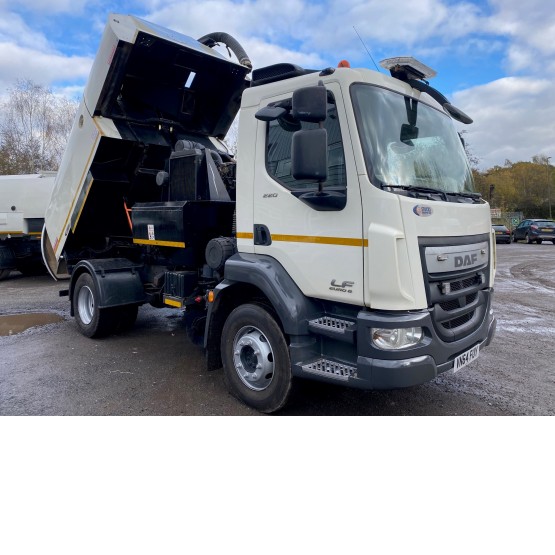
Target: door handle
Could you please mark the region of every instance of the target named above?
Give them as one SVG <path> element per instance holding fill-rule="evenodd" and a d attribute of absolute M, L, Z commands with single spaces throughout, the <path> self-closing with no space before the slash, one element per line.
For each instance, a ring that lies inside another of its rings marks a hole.
<path fill-rule="evenodd" d="M 272 241 L 271 235 L 268 227 L 262 224 L 254 224 L 254 244 L 256 245 L 267 246 L 271 245 Z"/>

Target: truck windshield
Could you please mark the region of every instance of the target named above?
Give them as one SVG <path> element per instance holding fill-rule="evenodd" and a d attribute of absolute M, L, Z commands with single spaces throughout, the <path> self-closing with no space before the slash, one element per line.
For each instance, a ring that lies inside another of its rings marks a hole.
<path fill-rule="evenodd" d="M 365 84 L 354 84 L 352 88 L 352 96 L 367 168 L 374 183 L 381 187 L 427 190 L 455 194 L 473 196 L 474 191 L 472 175 L 464 149 L 450 117 L 435 108 L 417 100 L 389 90 Z"/>

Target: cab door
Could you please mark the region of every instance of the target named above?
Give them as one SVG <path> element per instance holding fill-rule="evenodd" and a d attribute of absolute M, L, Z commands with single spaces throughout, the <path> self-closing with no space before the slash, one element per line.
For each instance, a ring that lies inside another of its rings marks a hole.
<path fill-rule="evenodd" d="M 327 116 L 324 125 L 327 130 L 328 152 L 328 175 L 324 187 L 330 190 L 345 191 L 347 204 L 341 209 L 319 210 L 299 198 L 303 192 L 316 190 L 318 186 L 315 182 L 295 180 L 291 173 L 291 143 L 294 132 L 300 128 L 310 128 L 319 124 L 296 122 L 289 117 L 269 122 L 259 122 L 257 128 L 255 176 L 253 196 L 254 252 L 270 256 L 279 261 L 306 296 L 359 305 L 363 305 L 363 250 L 366 245 L 363 237 L 361 197 L 341 90 L 337 83 L 327 83 L 326 87 L 328 92 Z M 265 99 L 260 108 L 276 101 L 291 98 L 290 94 Z"/>

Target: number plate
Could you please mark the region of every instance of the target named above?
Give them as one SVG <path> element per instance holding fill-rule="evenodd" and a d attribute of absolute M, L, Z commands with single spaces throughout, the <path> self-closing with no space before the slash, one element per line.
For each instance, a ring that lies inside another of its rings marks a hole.
<path fill-rule="evenodd" d="M 454 366 L 453 368 L 455 372 L 466 366 L 478 358 L 479 354 L 479 345 L 476 345 L 467 351 L 463 353 L 456 358 L 454 362 Z"/>

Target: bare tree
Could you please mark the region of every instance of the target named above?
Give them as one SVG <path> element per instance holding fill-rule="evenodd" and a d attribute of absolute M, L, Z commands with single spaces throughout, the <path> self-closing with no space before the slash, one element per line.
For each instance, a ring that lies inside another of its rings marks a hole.
<path fill-rule="evenodd" d="M 8 99 L 1 105 L 0 120 L 0 174 L 22 174 L 57 169 L 79 104 L 75 101 L 56 95 L 50 90 L 27 79 L 18 81 L 13 89 L 10 89 Z"/>

